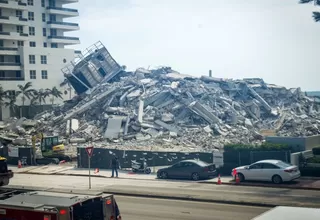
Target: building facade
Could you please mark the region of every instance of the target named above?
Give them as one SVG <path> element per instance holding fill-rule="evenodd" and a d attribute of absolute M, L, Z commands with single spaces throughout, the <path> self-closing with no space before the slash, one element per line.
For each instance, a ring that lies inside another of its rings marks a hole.
<path fill-rule="evenodd" d="M 66 18 L 79 16 L 78 10 L 65 7 L 67 4 L 79 2 L 77 0 L 0 0 L 0 86 L 12 96 L 18 89 L 18 85 L 24 85 L 28 82 L 32 82 L 32 88 L 36 90 L 45 89 L 51 89 L 55 86 L 63 93 L 62 97 L 66 99 L 71 95 L 64 92 L 67 90 L 59 85 L 65 80 L 61 70 L 67 63 L 73 60 L 78 52 L 71 49 L 66 49 L 65 46 L 79 44 L 80 42 L 79 38 L 68 36 L 68 32 L 79 30 L 79 25 L 75 23 L 65 22 Z M 10 117 L 10 109 L 2 104 L 1 119 Z M 22 105 L 21 97 L 17 97 L 16 105 Z M 24 105 L 28 105 L 29 100 L 26 100 Z"/>

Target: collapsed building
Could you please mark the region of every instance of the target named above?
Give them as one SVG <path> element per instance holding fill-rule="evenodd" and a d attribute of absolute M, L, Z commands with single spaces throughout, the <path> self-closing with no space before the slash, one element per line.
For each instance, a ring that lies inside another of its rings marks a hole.
<path fill-rule="evenodd" d="M 43 112 L 35 117 L 37 126 L 28 126 L 31 130 L 37 129 L 49 134 L 59 135 L 66 138 L 72 143 L 84 144 L 93 143 L 97 146 L 122 149 L 164 150 L 181 151 L 210 151 L 214 149 L 222 149 L 225 144 L 233 143 L 256 144 L 262 143 L 265 136 L 292 136 L 296 137 L 320 134 L 320 105 L 306 95 L 299 88 L 291 89 L 267 83 L 258 78 L 243 79 L 239 80 L 216 78 L 210 72 L 209 76 L 196 77 L 182 74 L 169 67 L 162 67 L 155 69 L 138 68 L 135 72 L 128 72 L 114 60 L 104 46 L 99 42 L 84 52 L 78 61 L 70 64 L 62 70 L 69 82 L 79 95 L 62 105 L 58 106 L 51 112 Z M 20 135 L 26 135 L 32 132 L 27 130 Z"/>

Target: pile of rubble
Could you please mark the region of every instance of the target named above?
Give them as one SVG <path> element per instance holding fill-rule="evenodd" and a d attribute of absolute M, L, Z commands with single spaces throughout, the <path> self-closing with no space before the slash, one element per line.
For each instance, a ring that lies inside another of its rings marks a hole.
<path fill-rule="evenodd" d="M 262 79 L 255 78 L 239 80 L 224 79 L 205 76 L 198 78 L 181 74 L 168 67 L 163 67 L 155 70 L 138 69 L 134 72 L 121 72 L 113 82 L 99 84 L 87 94 L 79 96 L 56 108 L 54 112 L 45 112 L 35 117 L 37 123 L 36 130 L 41 130 L 48 134 L 59 135 L 69 139 L 71 143 L 85 144 L 89 142 L 97 145 L 122 149 L 205 151 L 222 148 L 227 143 L 262 143 L 264 135 L 291 136 L 308 136 L 320 134 L 320 105 L 307 96 L 299 89 L 287 89 L 283 87 L 265 83 Z M 30 130 L 25 131 L 21 126 L 19 134 L 30 134 Z"/>

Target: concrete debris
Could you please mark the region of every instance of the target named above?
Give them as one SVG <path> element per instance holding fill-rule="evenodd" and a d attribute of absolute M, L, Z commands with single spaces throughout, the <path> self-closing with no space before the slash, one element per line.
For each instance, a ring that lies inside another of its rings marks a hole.
<path fill-rule="evenodd" d="M 20 119 L 11 119 L 0 124 L 0 138 L 15 139 L 14 144 L 31 144 L 31 133 L 35 131 L 42 131 L 47 135 L 60 135 L 74 145 L 76 143 L 80 145 L 93 144 L 97 147 L 101 147 L 122 149 L 180 151 L 211 151 L 215 149 L 222 149 L 224 145 L 229 143 L 258 144 L 263 141 L 265 135 L 289 136 L 295 137 L 316 135 L 320 133 L 320 105 L 309 98 L 299 89 L 287 89 L 283 87 L 265 83 L 262 79 L 250 79 L 236 80 L 216 78 L 208 76 L 197 78 L 181 74 L 168 67 L 148 70 L 140 68 L 133 72 L 122 71 L 106 82 L 98 84 L 85 94 L 80 95 L 62 105 L 57 107 L 51 112 L 45 112 L 36 116 L 34 120 Z M 68 122 L 76 119 L 70 133 Z M 11 132 L 17 136 L 12 137 Z"/>

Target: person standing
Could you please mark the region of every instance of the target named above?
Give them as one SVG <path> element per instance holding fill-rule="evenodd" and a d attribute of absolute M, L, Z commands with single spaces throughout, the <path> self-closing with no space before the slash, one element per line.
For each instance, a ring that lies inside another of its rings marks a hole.
<path fill-rule="evenodd" d="M 118 169 L 117 171 L 119 164 L 119 162 L 117 157 L 114 153 L 112 160 L 111 160 L 112 176 L 110 177 L 114 177 L 114 173 L 116 173 L 116 177 L 118 178 Z"/>

